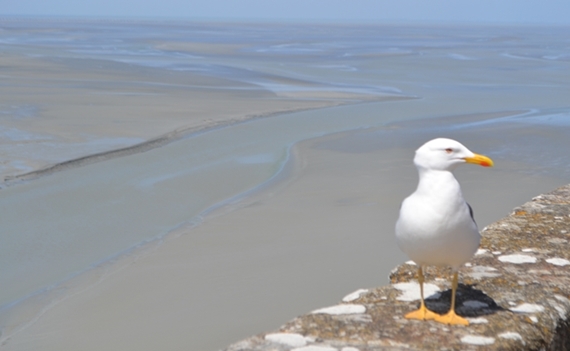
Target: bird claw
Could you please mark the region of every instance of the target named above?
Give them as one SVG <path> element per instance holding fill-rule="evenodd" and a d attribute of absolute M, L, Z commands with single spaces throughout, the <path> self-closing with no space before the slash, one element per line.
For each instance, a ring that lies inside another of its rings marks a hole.
<path fill-rule="evenodd" d="M 456 314 L 455 311 L 451 310 L 447 314 L 443 315 L 438 315 L 433 319 L 437 322 L 450 325 L 469 325 L 469 321 L 466 319 Z"/>
<path fill-rule="evenodd" d="M 429 310 L 423 305 L 418 308 L 420 309 L 407 313 L 405 316 L 406 319 L 429 320 L 433 320 L 440 316 L 437 314 Z"/>

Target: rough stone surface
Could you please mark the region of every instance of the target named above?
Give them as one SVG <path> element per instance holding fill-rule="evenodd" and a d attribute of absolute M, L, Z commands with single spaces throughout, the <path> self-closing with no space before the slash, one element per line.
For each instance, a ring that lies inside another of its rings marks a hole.
<path fill-rule="evenodd" d="M 419 301 L 407 301 L 397 298 L 405 293 L 391 285 L 361 291 L 350 299 L 349 303 L 364 306 L 363 313 L 337 314 L 311 313 L 294 319 L 272 333 L 293 333 L 304 337 L 303 350 L 371 351 L 376 350 L 554 350 L 559 351 L 570 350 L 570 265 L 566 264 L 570 259 L 570 184 L 547 194 L 538 196 L 531 201 L 515 209 L 511 215 L 483 229 L 481 247 L 470 263 L 461 269 L 456 312 L 472 321 L 469 326 L 449 326 L 430 321 L 405 320 L 402 315 L 418 307 Z M 426 300 L 427 307 L 439 313 L 446 312 L 450 305 L 450 273 L 447 269 L 427 268 L 426 283 L 437 285 L 441 290 Z M 296 349 L 286 343 L 276 343 L 265 337 L 265 332 L 229 346 L 226 351 L 254 350 L 259 351 L 282 351 Z M 415 282 L 417 266 L 405 264 L 396 268 L 390 276 L 391 284 Z M 522 259 L 516 255 L 530 256 L 537 260 Z M 499 260 L 501 256 L 515 257 L 515 259 Z"/>

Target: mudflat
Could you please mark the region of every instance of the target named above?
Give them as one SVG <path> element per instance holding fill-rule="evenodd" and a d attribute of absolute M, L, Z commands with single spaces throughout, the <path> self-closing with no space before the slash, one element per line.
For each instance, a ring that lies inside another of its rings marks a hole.
<path fill-rule="evenodd" d="M 271 330 L 294 316 L 335 302 L 355 289 L 386 284 L 389 270 L 406 259 L 398 250 L 393 239 L 393 227 L 401 200 L 415 189 L 417 177 L 412 161 L 414 149 L 429 139 L 442 136 L 457 139 L 472 150 L 495 159 L 494 169 L 465 166 L 456 172 L 481 228 L 534 196 L 568 182 L 570 158 L 567 57 L 560 53 L 569 32 L 550 28 L 336 27 L 321 32 L 309 26 L 194 24 L 50 23 L 19 23 L 0 33 L 6 49 L 0 57 L 3 83 L 0 90 L 2 176 L 7 179 L 0 192 L 0 212 L 4 215 L 0 261 L 2 286 L 0 318 L 0 349 L 12 350 L 120 349 L 125 350 L 214 350 L 259 331 Z"/>

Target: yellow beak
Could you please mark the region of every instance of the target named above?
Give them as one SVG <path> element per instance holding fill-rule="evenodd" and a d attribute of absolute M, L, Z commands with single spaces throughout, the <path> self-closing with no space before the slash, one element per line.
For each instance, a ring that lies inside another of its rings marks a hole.
<path fill-rule="evenodd" d="M 475 153 L 473 157 L 465 157 L 464 160 L 468 163 L 477 164 L 486 167 L 491 167 L 495 164 L 494 163 L 489 157 L 482 155 L 476 154 Z"/>

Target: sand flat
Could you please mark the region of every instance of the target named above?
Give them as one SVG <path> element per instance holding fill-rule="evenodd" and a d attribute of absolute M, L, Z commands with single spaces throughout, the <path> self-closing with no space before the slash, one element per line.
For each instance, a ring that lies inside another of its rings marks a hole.
<path fill-rule="evenodd" d="M 113 23 L 71 23 L 54 30 L 48 21 L 22 29 L 26 45 L 10 44 L 0 57 L 0 74 L 8 82 L 0 87 L 0 115 L 3 121 L 2 173 L 17 174 L 78 157 L 150 142 L 151 148 L 138 147 L 116 155 L 103 154 L 103 162 L 74 168 L 2 189 L 2 212 L 12 223 L 25 219 L 5 232 L 2 259 L 7 260 L 3 294 L 9 302 L 49 285 L 46 290 L 0 313 L 2 350 L 116 349 L 216 349 L 259 331 L 268 330 L 299 314 L 332 304 L 354 289 L 384 284 L 389 270 L 404 259 L 394 245 L 392 231 L 399 202 L 415 188 L 416 174 L 411 161 L 414 149 L 428 139 L 442 135 L 460 140 L 474 151 L 490 155 L 498 165 L 492 169 L 465 167 L 457 173 L 481 227 L 533 196 L 568 182 L 568 126 L 555 124 L 568 118 L 568 71 L 563 60 L 547 58 L 566 41 L 567 31 L 548 29 L 404 27 L 326 27 L 326 31 L 311 31 L 305 26 L 279 26 L 271 33 L 262 24 L 243 31 L 236 25 L 183 25 L 179 27 Z M 210 140 L 197 143 L 168 142 L 189 132 L 229 124 L 233 127 L 215 129 Z M 278 140 L 285 131 L 304 132 L 303 136 L 281 141 L 276 149 L 254 144 L 260 139 Z M 146 38 L 158 31 L 169 37 L 162 52 L 159 40 Z M 258 118 L 297 109 L 312 110 L 276 118 Z M 398 101 L 350 105 L 370 98 L 382 100 L 387 96 Z M 212 172 L 193 178 L 189 174 L 213 164 Z M 258 186 L 278 171 L 290 152 L 291 160 L 270 182 Z M 245 143 L 231 143 L 236 133 L 245 130 Z M 24 275 L 31 287 L 15 292 Z M 313 139 L 339 130 L 352 131 Z M 151 242 L 128 250 L 145 238 Z M 83 273 L 62 282 L 66 274 Z M 293 141 L 311 138 L 288 149 Z M 341 103 L 347 106 L 314 110 Z M 17 31 L 1 32 L 17 37 Z M 252 123 L 234 124 L 248 118 Z"/>
<path fill-rule="evenodd" d="M 169 74 L 158 68 L 135 66 L 127 63 L 69 58 L 30 57 L 15 53 L 8 53 L 0 56 L 4 84 L 0 85 L 0 109 L 5 117 L 2 126 L 15 136 L 1 140 L 0 156 L 4 165 L 0 170 L 1 179 L 9 178 L 83 156 L 135 145 L 164 136 L 171 138 L 196 131 L 275 114 L 323 107 L 366 100 L 386 100 L 385 96 L 338 92 L 323 94 L 318 90 L 294 96 L 296 87 L 292 84 L 288 85 L 291 94 L 276 94 L 256 84 L 188 71 L 173 72 Z M 387 99 L 399 99 L 398 95 Z"/>
<path fill-rule="evenodd" d="M 161 243 L 144 247 L 65 284 L 65 293 L 36 320 L 11 336 L 7 345 L 7 350 L 32 350 L 40 347 L 44 350 L 78 349 L 91 350 L 120 348 L 142 350 L 165 348 L 176 350 L 215 349 L 257 332 L 270 330 L 299 314 L 334 303 L 351 290 L 385 284 L 388 278 L 380 274 L 380 267 L 393 266 L 407 259 L 395 249 L 392 227 L 397 215 L 397 204 L 414 189 L 417 176 L 411 160 L 417 135 L 411 129 L 399 135 L 390 127 L 341 133 L 305 141 L 295 146 L 284 177 L 257 193 L 212 212 L 201 225 L 190 230 L 182 229 L 170 235 Z M 497 219 L 524 200 L 562 184 L 564 180 L 551 176 L 519 173 L 515 160 L 499 159 L 495 169 L 465 166 L 458 174 L 466 197 L 473 207 L 480 227 Z M 491 131 L 484 126 L 453 131 L 450 135 L 463 141 L 476 151 L 494 147 L 486 143 L 502 133 L 502 127 Z M 471 115 L 474 121 L 490 119 L 488 114 Z M 423 131 L 422 138 L 431 138 L 434 131 Z M 465 116 L 456 116 L 455 122 L 465 123 Z M 455 119 L 448 117 L 441 120 L 446 125 Z M 422 131 L 423 121 L 417 121 L 418 128 Z M 485 131 L 487 138 L 477 138 Z"/>

